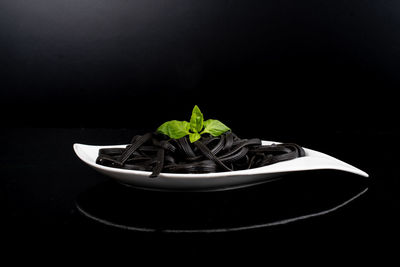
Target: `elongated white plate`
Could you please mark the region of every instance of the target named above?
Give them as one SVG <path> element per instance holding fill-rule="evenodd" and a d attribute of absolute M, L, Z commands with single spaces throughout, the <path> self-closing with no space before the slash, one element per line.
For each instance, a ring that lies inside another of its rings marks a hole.
<path fill-rule="evenodd" d="M 304 148 L 306 156 L 257 168 L 245 170 L 226 172 L 195 174 L 162 173 L 156 178 L 149 178 L 150 172 L 146 171 L 119 169 L 96 164 L 99 149 L 115 147 L 123 148 L 127 145 L 101 146 L 96 146 L 81 144 L 74 144 L 73 147 L 76 154 L 81 160 L 99 172 L 116 179 L 120 182 L 131 186 L 156 190 L 184 190 L 197 191 L 220 190 L 229 189 L 247 186 L 265 182 L 289 172 L 328 169 L 338 170 L 352 173 L 366 177 L 368 177 L 368 174 L 357 168 L 335 158 L 320 152 Z M 263 145 L 268 145 L 279 142 L 262 141 Z"/>

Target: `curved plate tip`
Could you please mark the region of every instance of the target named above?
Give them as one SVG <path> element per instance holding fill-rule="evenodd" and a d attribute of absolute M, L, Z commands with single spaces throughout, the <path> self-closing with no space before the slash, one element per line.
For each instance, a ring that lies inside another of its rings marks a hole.
<path fill-rule="evenodd" d="M 369 174 L 353 166 L 349 165 L 350 166 L 342 169 L 340 169 L 340 170 L 352 173 L 358 175 L 368 178 L 369 178 Z"/>
<path fill-rule="evenodd" d="M 73 145 L 73 149 L 76 155 L 81 159 L 83 159 L 81 153 L 82 152 L 81 149 L 82 146 L 86 146 L 85 145 L 77 143 L 74 143 Z"/>
<path fill-rule="evenodd" d="M 79 157 L 78 149 L 79 149 L 80 144 L 76 143 L 73 144 L 73 149 L 76 155 Z"/>
<path fill-rule="evenodd" d="M 361 170 L 357 168 L 352 166 L 354 171 L 351 173 L 357 174 L 364 177 L 368 178 L 370 177 L 369 174 L 364 171 Z"/>
<path fill-rule="evenodd" d="M 85 160 L 85 156 L 84 158 L 82 154 L 81 156 L 81 148 L 82 144 L 74 143 L 73 145 L 73 149 L 75 153 L 78 157 L 81 160 L 86 163 L 87 163 L 86 158 Z"/>
<path fill-rule="evenodd" d="M 306 153 L 306 157 L 298 159 L 308 161 L 308 164 L 312 166 L 318 166 L 318 169 L 330 169 L 339 170 L 351 173 L 365 177 L 369 177 L 369 174 L 345 162 L 324 153 L 309 149 L 305 148 L 304 149 Z"/>
<path fill-rule="evenodd" d="M 93 163 L 93 156 L 97 156 L 98 150 L 99 148 L 95 146 L 88 145 L 76 143 L 73 144 L 73 149 L 76 155 L 84 162 L 90 165 L 93 165 L 90 163 Z"/>
<path fill-rule="evenodd" d="M 77 151 L 80 144 L 78 143 L 74 143 L 73 145 L 73 149 L 76 154 L 78 154 Z"/>

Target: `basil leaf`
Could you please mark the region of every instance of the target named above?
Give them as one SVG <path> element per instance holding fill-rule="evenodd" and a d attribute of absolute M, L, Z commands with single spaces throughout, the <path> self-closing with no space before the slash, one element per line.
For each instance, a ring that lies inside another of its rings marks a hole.
<path fill-rule="evenodd" d="M 182 121 L 183 124 L 187 132 L 190 133 L 190 123 L 186 121 Z"/>
<path fill-rule="evenodd" d="M 171 138 L 176 139 L 182 138 L 190 133 L 189 131 L 190 127 L 190 123 L 186 121 L 182 121 L 172 120 L 173 121 L 168 121 L 162 124 L 157 130 L 157 132 L 163 133 Z"/>
<path fill-rule="evenodd" d="M 190 142 L 192 143 L 196 141 L 201 138 L 201 135 L 199 133 L 195 132 L 196 133 L 190 133 L 189 136 Z"/>
<path fill-rule="evenodd" d="M 203 128 L 203 115 L 197 105 L 195 105 L 195 107 L 193 109 L 190 121 L 190 130 L 192 130 L 194 132 L 200 132 Z"/>
<path fill-rule="evenodd" d="M 230 130 L 231 129 L 218 120 L 208 119 L 210 120 L 205 121 L 204 124 L 204 129 L 202 133 L 201 134 L 205 133 L 209 133 L 213 136 L 218 136 Z"/>
<path fill-rule="evenodd" d="M 166 122 L 159 127 L 156 131 L 166 135 L 174 139 L 178 139 L 188 135 L 191 143 L 195 142 L 201 138 L 201 134 L 208 133 L 214 136 L 218 136 L 230 130 L 231 129 L 221 122 L 217 120 L 210 119 L 205 121 L 202 113 L 196 104 L 193 109 L 190 122 L 184 121 L 180 121 L 174 120 Z"/>

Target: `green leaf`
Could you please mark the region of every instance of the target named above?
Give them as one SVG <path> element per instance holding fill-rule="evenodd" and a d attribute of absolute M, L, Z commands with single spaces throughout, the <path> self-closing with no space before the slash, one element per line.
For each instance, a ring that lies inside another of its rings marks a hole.
<path fill-rule="evenodd" d="M 218 136 L 230 130 L 231 129 L 221 122 L 217 120 L 210 119 L 206 121 L 204 121 L 203 115 L 196 104 L 193 109 L 190 122 L 184 121 L 180 121 L 174 120 L 166 122 L 159 127 L 156 131 L 166 135 L 174 139 L 178 139 L 188 135 L 191 143 L 195 142 L 201 138 L 201 134 L 208 133 L 214 136 Z"/>
<path fill-rule="evenodd" d="M 202 136 L 198 133 L 196 132 L 194 133 L 190 133 L 189 136 L 190 142 L 192 143 L 200 139 L 201 137 Z"/>
<path fill-rule="evenodd" d="M 230 130 L 231 129 L 218 120 L 210 119 L 204 122 L 204 129 L 202 133 L 201 131 L 201 134 L 206 133 L 208 133 L 212 135 L 213 136 L 218 136 Z"/>
<path fill-rule="evenodd" d="M 171 138 L 176 139 L 182 138 L 190 133 L 189 131 L 190 127 L 190 123 L 186 121 L 182 121 L 172 120 L 173 121 L 168 121 L 162 124 L 157 130 L 157 132 L 163 133 Z"/>
<path fill-rule="evenodd" d="M 190 121 L 190 130 L 192 130 L 194 132 L 200 132 L 203 128 L 203 115 L 197 105 L 195 105 L 193 109 Z"/>

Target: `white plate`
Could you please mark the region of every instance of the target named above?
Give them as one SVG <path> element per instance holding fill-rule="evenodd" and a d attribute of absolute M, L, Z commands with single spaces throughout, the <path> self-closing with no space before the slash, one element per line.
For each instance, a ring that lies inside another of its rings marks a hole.
<path fill-rule="evenodd" d="M 245 170 L 226 172 L 195 174 L 162 173 L 156 178 L 149 178 L 150 172 L 146 171 L 119 169 L 96 164 L 99 149 L 104 148 L 123 148 L 127 145 L 100 146 L 96 146 L 81 144 L 74 144 L 73 147 L 75 152 L 80 159 L 99 172 L 116 179 L 122 183 L 136 187 L 157 190 L 187 190 L 196 191 L 219 190 L 229 189 L 247 186 L 265 182 L 290 172 L 326 169 L 330 169 L 339 170 L 352 173 L 366 177 L 370 177 L 367 173 L 357 168 L 335 158 L 320 152 L 304 148 L 306 156 L 257 168 Z M 262 145 L 268 145 L 279 142 L 262 141 Z"/>

